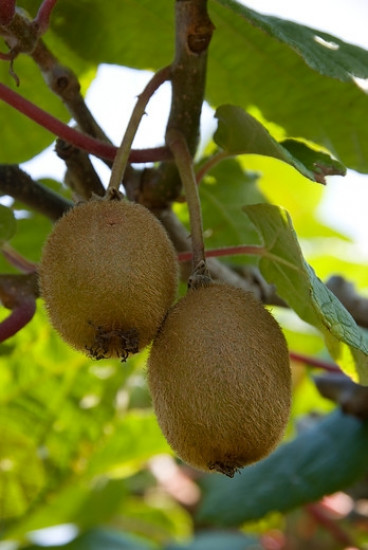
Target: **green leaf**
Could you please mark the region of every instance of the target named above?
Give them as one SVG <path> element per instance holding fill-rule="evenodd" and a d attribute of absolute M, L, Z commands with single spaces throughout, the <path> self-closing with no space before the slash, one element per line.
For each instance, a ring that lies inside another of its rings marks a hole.
<path fill-rule="evenodd" d="M 204 495 L 197 514 L 197 520 L 201 522 L 226 526 L 235 526 L 247 521 L 261 518 L 271 511 L 287 512 L 292 509 L 317 500 L 324 496 L 346 488 L 357 480 L 366 472 L 368 447 L 368 421 L 363 422 L 352 416 L 345 415 L 337 409 L 311 428 L 303 432 L 292 441 L 281 446 L 271 455 L 265 459 L 244 469 L 240 475 L 231 480 L 217 474 L 205 477 L 202 482 Z"/>
<path fill-rule="evenodd" d="M 262 202 L 266 200 L 257 187 L 257 175 L 243 170 L 236 159 L 227 159 L 216 166 L 200 184 L 199 190 L 202 209 L 205 243 L 206 249 L 245 244 L 243 242 L 255 242 L 258 237 L 253 225 L 244 216 L 241 205 Z M 239 262 L 241 258 L 233 256 L 233 260 Z M 249 261 L 249 258 L 242 257 L 242 261 Z"/>
<path fill-rule="evenodd" d="M 158 425 L 156 417 L 151 411 L 137 411 L 131 410 L 120 421 L 116 423 L 112 434 L 108 437 L 98 446 L 89 463 L 88 467 L 87 476 L 94 476 L 113 472 L 116 474 L 125 475 L 133 473 L 139 469 L 147 460 L 155 454 L 170 452 L 170 448 L 166 442 Z"/>
<path fill-rule="evenodd" d="M 368 340 L 363 330 L 357 325 L 352 317 L 333 294 L 318 278 L 311 267 L 305 262 L 288 213 L 284 209 L 271 205 L 252 205 L 244 207 L 244 211 L 258 230 L 265 250 L 259 262 L 259 266 L 263 275 L 268 282 L 276 286 L 277 292 L 302 319 L 318 328 L 323 334 L 328 348 L 332 356 L 348 376 L 361 384 L 368 385 Z"/>
<path fill-rule="evenodd" d="M 263 548 L 255 537 L 248 536 L 242 533 L 237 533 L 217 531 L 211 531 L 209 532 L 201 532 L 195 536 L 195 537 L 191 543 L 183 545 L 171 545 L 165 546 L 164 550 L 222 550 L 226 549 L 237 550 L 260 550 Z"/>
<path fill-rule="evenodd" d="M 236 0 L 216 0 L 217 2 L 230 9 L 234 15 L 246 18 L 250 22 L 296 51 L 312 69 L 323 75 L 344 81 L 351 81 L 353 77 L 368 78 L 368 52 L 357 46 L 348 44 L 336 37 L 321 31 L 307 27 L 298 23 L 272 16 L 260 14 L 246 7 Z"/>
<path fill-rule="evenodd" d="M 323 154 L 310 148 L 306 145 L 295 140 L 286 141 L 286 147 L 276 141 L 259 121 L 241 108 L 231 105 L 222 105 L 217 110 L 215 115 L 218 120 L 218 128 L 214 135 L 214 142 L 230 155 L 253 154 L 269 156 L 290 164 L 303 175 L 313 181 L 325 183 L 324 174 L 344 174 L 344 166 L 330 158 L 328 154 Z M 340 171 L 335 170 L 338 165 Z"/>
<path fill-rule="evenodd" d="M 216 28 L 210 47 L 210 60 L 207 87 L 208 98 L 212 105 L 227 103 L 238 105 L 247 110 L 252 106 L 258 106 L 264 118 L 282 126 L 289 136 L 300 137 L 324 146 L 347 166 L 363 172 L 368 172 L 368 128 L 362 115 L 368 108 L 368 97 L 355 83 L 351 75 L 365 79 L 368 75 L 368 53 L 359 47 L 346 44 L 339 40 L 301 25 L 257 13 L 233 0 L 215 0 L 210 5 L 210 14 Z M 315 35 L 340 46 L 334 50 L 314 39 Z"/>
<path fill-rule="evenodd" d="M 16 220 L 12 209 L 0 204 L 0 246 L 12 238 L 16 231 Z"/>
<path fill-rule="evenodd" d="M 100 550 L 105 547 L 109 550 L 152 550 L 154 546 L 140 539 L 129 534 L 125 534 L 118 531 L 96 528 L 75 538 L 74 540 L 67 544 L 61 546 L 52 544 L 53 550 Z M 45 544 L 41 545 L 34 545 L 23 547 L 26 550 L 36 550 L 45 548 Z"/>
<path fill-rule="evenodd" d="M 291 139 L 288 139 L 281 142 L 281 144 L 291 155 L 299 160 L 306 168 L 314 173 L 315 181 L 321 183 L 325 183 L 325 176 L 332 175 L 337 175 L 346 176 L 346 167 L 326 153 L 314 149 L 308 146 L 303 142 Z"/>
<path fill-rule="evenodd" d="M 153 2 L 149 0 L 141 0 L 137 2 L 133 0 L 112 0 L 106 5 L 97 0 L 87 0 L 76 2 L 72 0 L 63 0 L 54 8 L 50 22 L 52 33 L 65 42 L 70 50 L 80 58 L 94 64 L 105 63 L 119 64 L 141 69 L 157 69 L 170 63 L 174 54 L 174 6 L 165 0 L 160 0 Z M 28 8 L 31 13 L 35 15 L 39 6 L 39 0 L 23 0 L 22 5 Z"/>

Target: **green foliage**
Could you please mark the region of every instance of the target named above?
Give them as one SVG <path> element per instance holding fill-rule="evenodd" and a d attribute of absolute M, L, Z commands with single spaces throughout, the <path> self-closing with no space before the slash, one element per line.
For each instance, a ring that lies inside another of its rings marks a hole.
<path fill-rule="evenodd" d="M 326 339 L 326 343 L 332 355 L 347 374 L 360 383 L 368 386 L 368 342 L 365 333 L 356 324 L 354 320 L 334 295 L 316 276 L 312 268 L 308 266 L 303 258 L 290 218 L 286 212 L 272 205 L 252 205 L 244 207 L 244 211 L 257 228 L 261 236 L 264 249 L 261 253 L 259 264 L 260 270 L 268 282 L 275 284 L 278 293 L 303 320 L 313 325 L 323 333 Z"/>
<path fill-rule="evenodd" d="M 344 175 L 346 171 L 343 166 L 328 155 L 318 152 L 295 140 L 286 140 L 281 144 L 274 139 L 263 125 L 252 116 L 238 107 L 227 105 L 223 105 L 218 108 L 215 115 L 219 122 L 217 131 L 214 136 L 214 140 L 228 155 L 255 154 L 269 156 L 283 161 L 293 166 L 303 175 L 313 181 L 325 182 L 323 173 Z"/>
<path fill-rule="evenodd" d="M 368 424 L 337 411 L 314 423 L 314 427 L 301 432 L 294 440 L 279 447 L 272 455 L 260 462 L 247 468 L 234 482 L 217 475 L 206 477 L 203 482 L 204 495 L 196 517 L 202 522 L 225 526 L 239 525 L 243 522 L 260 518 L 272 511 L 286 511 L 306 503 L 316 501 L 324 495 L 333 493 L 351 484 L 366 471 L 366 455 L 368 451 Z"/>
<path fill-rule="evenodd" d="M 212 43 L 207 90 L 208 98 L 215 107 L 227 102 L 247 109 L 256 105 L 264 118 L 280 125 L 288 136 L 302 137 L 324 146 L 347 166 L 363 172 L 367 172 L 367 129 L 362 119 L 362 113 L 366 112 L 368 105 L 368 97 L 352 80 L 351 73 L 364 78 L 367 74 L 367 52 L 356 46 L 345 45 L 337 39 L 295 23 L 285 22 L 280 19 L 259 14 L 233 0 L 219 0 L 210 4 L 210 13 L 216 28 Z M 339 45 L 339 50 L 332 50 L 314 39 L 315 34 Z M 318 67 L 318 73 L 311 69 L 312 62 L 314 67 Z"/>

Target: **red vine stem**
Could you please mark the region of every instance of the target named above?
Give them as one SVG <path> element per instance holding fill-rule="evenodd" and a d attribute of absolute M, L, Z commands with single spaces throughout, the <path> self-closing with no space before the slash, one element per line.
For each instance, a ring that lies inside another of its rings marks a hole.
<path fill-rule="evenodd" d="M 328 531 L 335 540 L 337 542 L 345 547 L 348 546 L 352 550 L 356 547 L 349 534 L 344 531 L 338 524 L 329 517 L 323 508 L 318 502 L 313 504 L 308 504 L 305 508 L 309 515 L 313 517 L 315 521 Z"/>
<path fill-rule="evenodd" d="M 15 13 L 16 1 L 17 0 L 2 0 L 0 3 L 0 24 L 5 26 L 10 23 Z"/>
<path fill-rule="evenodd" d="M 205 253 L 206 257 L 217 257 L 235 255 L 241 254 L 252 255 L 263 255 L 265 251 L 263 247 L 255 245 L 254 246 L 242 245 L 237 246 L 212 249 L 206 250 Z M 192 259 L 192 252 L 182 252 L 178 253 L 178 261 L 183 262 L 188 261 Z"/>
<path fill-rule="evenodd" d="M 100 158 L 112 161 L 115 157 L 117 149 L 116 147 L 81 133 L 65 124 L 0 82 L 0 99 L 8 104 L 44 128 L 66 141 Z M 172 158 L 171 154 L 166 146 L 139 150 L 132 150 L 129 157 L 129 161 L 135 163 L 155 162 Z"/>
<path fill-rule="evenodd" d="M 32 318 L 35 312 L 36 308 L 36 302 L 34 297 L 26 297 L 23 301 L 18 304 L 11 312 L 9 316 L 3 321 L 0 324 L 0 342 L 4 341 L 15 334 L 25 326 Z"/>
<path fill-rule="evenodd" d="M 57 0 L 43 0 L 43 1 L 33 22 L 33 23 L 37 25 L 38 29 L 38 34 L 39 36 L 45 33 L 49 26 L 50 17 L 53 9 L 57 2 Z"/>
<path fill-rule="evenodd" d="M 313 357 L 295 352 L 290 352 L 289 355 L 291 360 L 300 363 L 325 370 L 331 372 L 335 372 L 341 373 L 341 369 L 333 362 L 323 360 Z"/>
<path fill-rule="evenodd" d="M 15 250 L 7 243 L 2 246 L 1 251 L 3 255 L 9 263 L 15 267 L 20 271 L 27 274 L 35 273 L 37 270 L 37 264 L 29 261 L 21 255 Z"/>

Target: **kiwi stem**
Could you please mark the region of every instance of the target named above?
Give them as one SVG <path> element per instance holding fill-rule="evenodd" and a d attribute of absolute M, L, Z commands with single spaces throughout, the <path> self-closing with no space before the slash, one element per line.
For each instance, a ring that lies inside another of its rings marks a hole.
<path fill-rule="evenodd" d="M 206 267 L 206 261 L 203 234 L 201 206 L 192 158 L 184 135 L 178 130 L 174 128 L 169 128 L 166 133 L 166 142 L 173 154 L 180 176 L 184 189 L 188 206 L 190 221 L 192 248 L 192 264 L 193 278 L 197 275 L 202 278 L 207 276 L 209 278 Z"/>
<path fill-rule="evenodd" d="M 121 143 L 116 153 L 112 168 L 108 191 L 118 190 L 123 179 L 128 162 L 131 149 L 134 138 L 148 102 L 157 89 L 166 81 L 170 79 L 171 67 L 167 66 L 157 72 L 148 83 L 143 91 L 138 97 L 136 104 L 133 110 Z"/>

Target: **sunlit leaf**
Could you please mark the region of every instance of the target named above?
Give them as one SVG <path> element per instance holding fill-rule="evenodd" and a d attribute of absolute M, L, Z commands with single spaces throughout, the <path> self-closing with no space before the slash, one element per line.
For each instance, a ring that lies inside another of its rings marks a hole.
<path fill-rule="evenodd" d="M 222 105 L 216 111 L 216 117 L 218 121 L 218 127 L 214 135 L 214 140 L 228 155 L 251 154 L 263 155 L 278 159 L 291 165 L 304 176 L 314 181 L 325 183 L 324 175 L 339 174 L 343 175 L 345 171 L 343 166 L 328 155 L 312 149 L 305 144 L 292 140 L 286 140 L 281 143 L 277 142 L 259 121 L 241 108 L 231 105 Z"/>
<path fill-rule="evenodd" d="M 368 75 L 368 53 L 361 48 L 344 43 L 336 38 L 295 23 L 258 13 L 233 0 L 217 0 L 210 3 L 210 13 L 216 28 L 210 47 L 210 63 L 207 84 L 207 94 L 211 104 L 217 106 L 226 103 L 238 105 L 247 110 L 252 106 L 257 106 L 265 118 L 282 126 L 288 136 L 301 137 L 324 146 L 347 166 L 363 172 L 368 172 L 368 129 L 361 114 L 368 110 L 368 97 L 356 84 L 352 75 L 365 79 Z"/>
<path fill-rule="evenodd" d="M 275 285 L 278 293 L 303 320 L 313 325 L 323 333 L 329 350 L 332 356 L 350 377 L 363 384 L 368 384 L 368 340 L 363 330 L 359 328 L 352 317 L 332 293 L 315 274 L 313 270 L 304 260 L 289 216 L 285 210 L 272 205 L 263 204 L 244 207 L 244 211 L 259 231 L 265 250 L 259 262 L 259 266 L 262 273 L 268 282 Z"/>
<path fill-rule="evenodd" d="M 38 495 L 45 482 L 45 471 L 34 441 L 8 422 L 4 425 L 4 417 L 0 414 L 0 521 L 20 516 L 25 513 L 28 508 Z"/>
<path fill-rule="evenodd" d="M 207 476 L 203 479 L 204 496 L 198 511 L 197 519 L 202 522 L 226 526 L 233 526 L 262 517 L 272 511 L 285 512 L 309 502 L 314 502 L 322 497 L 347 487 L 366 472 L 366 458 L 368 451 L 368 422 L 363 422 L 354 417 L 345 415 L 338 410 L 327 416 L 313 427 L 303 432 L 294 440 L 281 446 L 269 457 L 244 469 L 240 475 L 231 480 L 219 475 Z"/>

